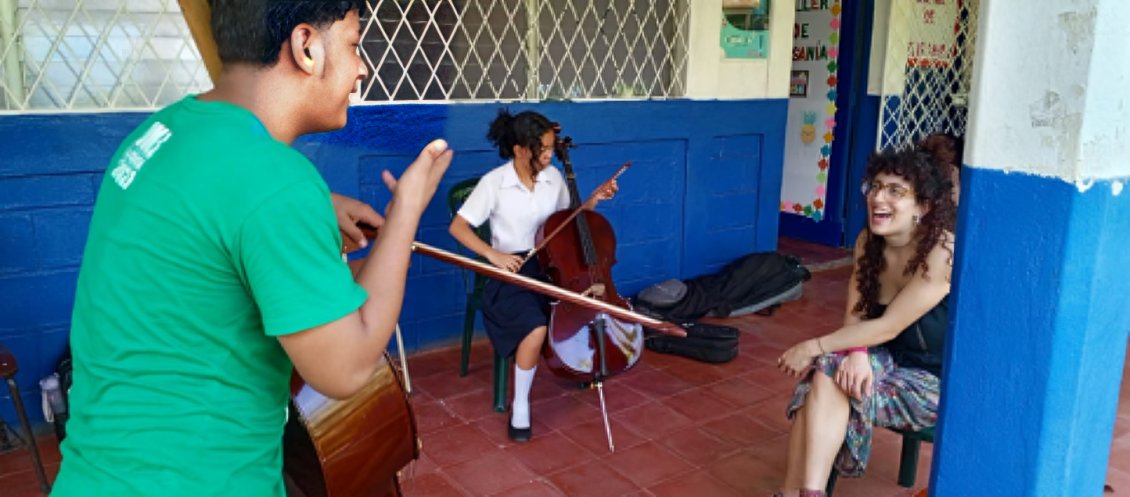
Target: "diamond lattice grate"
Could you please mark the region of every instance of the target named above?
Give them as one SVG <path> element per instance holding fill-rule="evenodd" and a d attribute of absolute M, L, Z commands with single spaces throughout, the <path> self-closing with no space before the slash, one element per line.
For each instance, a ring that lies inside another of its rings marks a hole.
<path fill-rule="evenodd" d="M 364 101 L 531 100 L 601 98 L 668 98 L 685 96 L 689 0 L 369 0 L 363 13 L 362 55 L 371 75 L 361 86 Z M 0 111 L 118 109 L 155 109 L 212 86 L 175 0 L 0 0 Z"/>
<path fill-rule="evenodd" d="M 197 92 L 212 86 L 175 0 L 18 0 L 0 0 L 0 110 L 145 109 L 160 107 L 176 100 L 191 92 Z"/>
<path fill-rule="evenodd" d="M 601 1 L 545 0 L 439 0 L 435 1 L 379 0 L 369 2 L 363 30 L 362 54 L 373 75 L 363 84 L 363 100 L 527 100 L 593 98 L 664 98 L 684 96 L 689 10 L 689 0 L 607 0 Z"/>
<path fill-rule="evenodd" d="M 971 83 L 979 0 L 957 0 L 954 12 L 947 17 L 941 10 L 930 10 L 930 3 L 902 1 L 892 3 L 891 31 L 888 37 L 887 53 L 897 53 L 901 63 L 886 62 L 884 69 L 884 81 L 901 81 L 900 87 L 893 92 L 885 91 L 881 99 L 878 148 L 904 148 L 931 133 L 946 132 L 961 136 L 966 131 L 968 98 Z M 943 22 L 947 29 L 931 29 L 929 25 Z M 952 1 L 943 4 L 955 5 Z"/>

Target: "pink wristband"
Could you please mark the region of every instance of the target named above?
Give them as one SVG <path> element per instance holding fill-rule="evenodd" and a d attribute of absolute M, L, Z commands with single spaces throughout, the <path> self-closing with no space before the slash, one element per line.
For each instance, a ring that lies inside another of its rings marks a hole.
<path fill-rule="evenodd" d="M 868 352 L 868 347 L 851 347 L 853 348 L 849 348 L 844 351 L 845 353 L 860 352 Z"/>

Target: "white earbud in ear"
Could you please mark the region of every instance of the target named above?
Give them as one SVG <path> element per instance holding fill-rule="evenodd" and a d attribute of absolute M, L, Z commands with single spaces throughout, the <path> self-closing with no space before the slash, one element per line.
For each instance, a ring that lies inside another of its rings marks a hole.
<path fill-rule="evenodd" d="M 304 64 L 309 67 L 313 67 L 315 62 L 312 58 L 308 57 L 304 57 Z"/>

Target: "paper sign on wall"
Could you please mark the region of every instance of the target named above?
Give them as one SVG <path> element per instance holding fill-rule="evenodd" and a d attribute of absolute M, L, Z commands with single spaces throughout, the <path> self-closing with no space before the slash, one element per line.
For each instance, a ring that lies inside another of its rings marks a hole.
<path fill-rule="evenodd" d="M 838 53 L 842 7 L 840 0 L 798 0 L 793 33 L 794 43 L 785 149 L 785 160 L 780 209 L 819 221 L 824 218 L 828 173 L 835 126 Z"/>

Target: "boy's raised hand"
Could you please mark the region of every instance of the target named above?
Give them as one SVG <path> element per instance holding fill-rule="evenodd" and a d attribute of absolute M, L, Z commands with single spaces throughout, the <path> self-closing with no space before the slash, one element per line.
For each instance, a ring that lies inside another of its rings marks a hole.
<path fill-rule="evenodd" d="M 445 140 L 437 139 L 428 144 L 398 179 L 386 170 L 382 174 L 382 179 L 393 196 L 388 207 L 387 215 L 391 216 L 396 210 L 405 209 L 407 213 L 419 216 L 433 197 L 439 183 L 453 159 L 453 151 L 449 149 Z"/>

